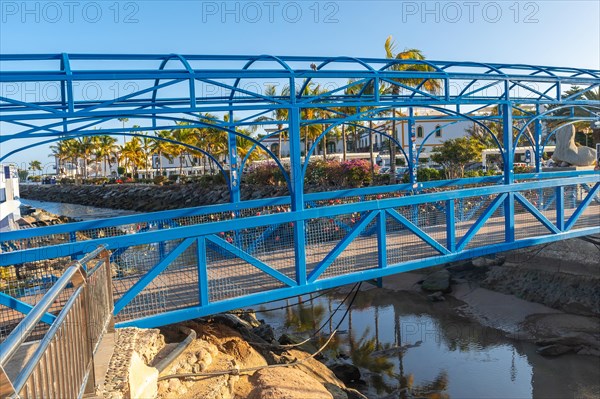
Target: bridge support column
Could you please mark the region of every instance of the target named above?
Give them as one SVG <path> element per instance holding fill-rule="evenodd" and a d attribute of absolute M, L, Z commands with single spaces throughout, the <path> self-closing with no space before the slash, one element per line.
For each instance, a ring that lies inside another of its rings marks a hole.
<path fill-rule="evenodd" d="M 417 164 L 418 160 L 415 159 L 416 153 L 416 140 L 415 121 L 413 117 L 413 109 L 411 106 L 409 109 L 409 117 L 407 123 L 409 139 L 408 147 L 410 160 L 409 163 L 409 175 L 410 183 L 415 190 L 415 185 L 417 181 Z"/>
<path fill-rule="evenodd" d="M 237 150 L 237 136 L 229 131 L 228 136 L 228 150 L 230 169 L 230 201 L 234 203 L 240 202 L 241 198 L 240 191 L 240 181 L 239 166 Z M 229 123 L 228 127 L 231 129 L 235 129 L 235 125 L 233 125 L 233 112 L 229 112 Z"/>
<path fill-rule="evenodd" d="M 290 191 L 292 212 L 301 214 L 305 207 L 304 200 L 304 177 L 302 173 L 302 162 L 301 155 L 302 147 L 300 137 L 300 110 L 298 106 L 294 106 L 289 109 L 289 125 L 290 159 L 291 183 Z M 300 285 L 306 285 L 306 264 L 305 247 L 306 233 L 304 220 L 297 220 L 294 225 L 294 239 L 296 282 Z M 292 90 L 292 100 L 295 96 Z"/>
<path fill-rule="evenodd" d="M 539 118 L 535 120 L 534 130 L 535 150 L 535 172 L 540 174 L 542 165 L 543 157 L 541 141 L 542 141 L 542 124 Z M 536 115 L 539 115 L 541 111 L 540 105 L 536 105 Z"/>
<path fill-rule="evenodd" d="M 564 213 L 564 186 L 556 186 L 555 197 L 556 218 L 557 224 L 556 222 L 557 227 L 560 231 L 564 231 L 565 226 Z"/>
<path fill-rule="evenodd" d="M 507 101 L 500 106 L 503 124 L 504 161 L 503 169 L 504 177 L 504 184 L 509 185 L 514 183 L 514 163 L 513 126 L 512 107 L 509 101 Z M 505 242 L 513 242 L 515 237 L 514 232 L 514 197 L 513 193 L 508 193 L 504 203 L 505 231 Z M 508 87 L 507 89 L 507 97 L 508 95 Z"/>
<path fill-rule="evenodd" d="M 415 121 L 413 117 L 413 108 L 409 106 L 409 117 L 407 122 L 409 139 L 408 147 L 410 160 L 409 165 L 409 179 L 413 192 L 417 189 L 417 167 L 418 159 L 416 159 L 417 154 L 416 147 L 416 140 Z M 412 204 L 411 209 L 411 220 L 414 224 L 418 225 L 418 206 Z"/>
<path fill-rule="evenodd" d="M 446 243 L 447 249 L 451 252 L 456 251 L 455 230 L 455 222 L 456 224 L 455 215 L 455 200 L 451 199 L 446 201 Z"/>

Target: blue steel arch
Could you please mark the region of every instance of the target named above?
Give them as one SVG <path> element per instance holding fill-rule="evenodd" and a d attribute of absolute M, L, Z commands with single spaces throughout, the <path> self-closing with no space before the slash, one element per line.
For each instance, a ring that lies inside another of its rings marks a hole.
<path fill-rule="evenodd" d="M 433 106 L 427 107 L 426 106 L 423 108 L 429 108 L 434 109 L 440 112 L 443 112 L 449 115 L 454 115 L 461 118 L 467 119 L 480 126 L 487 132 L 491 135 L 499 149 L 500 153 L 504 159 L 505 149 L 501 144 L 497 137 L 486 125 L 479 121 L 465 114 L 459 112 L 455 112 L 438 107 Z M 421 154 L 424 144 L 430 136 L 439 130 L 446 126 L 459 122 L 460 121 L 456 121 L 443 125 L 439 129 L 435 129 L 426 136 L 423 140 L 418 150 L 416 158 L 418 164 L 419 155 Z"/>
<path fill-rule="evenodd" d="M 285 170 L 276 157 L 270 150 L 256 139 L 226 127 L 203 122 L 196 119 L 189 119 L 178 117 L 174 117 L 162 116 L 158 117 L 150 116 L 136 116 L 136 118 L 145 118 L 149 119 L 154 118 L 163 119 L 178 122 L 176 121 L 181 121 L 189 123 L 189 125 L 184 125 L 191 128 L 198 127 L 207 127 L 216 128 L 225 132 L 233 134 L 241 138 L 249 140 L 259 146 L 275 161 L 285 175 Z M 146 127 L 132 128 L 123 129 L 117 128 L 103 129 L 99 129 L 96 131 L 105 134 L 109 133 L 122 134 L 134 130 L 145 131 Z M 80 128 L 76 128 L 70 131 L 72 132 L 76 132 L 76 134 L 66 133 L 71 137 L 77 137 Z M 15 137 L 11 137 L 10 139 L 26 138 L 27 132 L 23 132 Z M 57 135 L 57 133 L 50 133 L 45 135 L 41 135 L 41 137 L 51 137 Z M 58 122 L 48 126 L 63 125 L 65 122 Z M 178 129 L 177 125 L 172 125 L 169 129 L 174 130 Z M 80 120 L 75 120 L 67 123 L 78 123 L 83 122 Z M 39 130 L 46 127 L 41 127 L 34 130 Z M 123 116 L 131 116 L 127 114 L 123 114 Z M 101 123 L 107 120 L 104 120 L 97 123 Z M 86 127 L 90 127 L 94 125 L 89 125 Z M 0 142 L 5 141 L 6 140 L 0 140 Z"/>
<path fill-rule="evenodd" d="M 224 177 L 229 188 L 231 191 L 231 187 L 229 175 L 217 159 L 210 153 L 198 147 L 177 141 L 155 136 L 126 132 L 121 134 L 131 137 L 144 137 L 148 138 L 151 137 L 157 140 L 183 146 L 190 149 L 201 153 L 210 158 L 220 171 Z M 14 150 L 1 157 L 0 158 L 0 162 L 17 153 L 43 145 L 49 144 L 60 141 L 63 141 L 78 137 L 92 137 L 105 135 L 102 133 L 96 133 L 92 131 L 90 132 L 83 132 L 75 136 L 63 137 L 57 137 L 44 141 L 31 144 Z"/>
<path fill-rule="evenodd" d="M 563 94 L 562 89 L 574 84 L 591 91 L 600 86 L 600 71 L 576 68 L 428 60 L 424 61 L 342 57 L 282 56 L 275 57 L 289 68 L 258 69 L 249 67 L 259 59 L 277 61 L 271 56 L 207 55 L 143 55 L 54 54 L 46 55 L 0 55 L 0 63 L 16 63 L 16 68 L 2 68 L 0 82 L 59 82 L 62 97 L 55 101 L 28 101 L 3 93 L 0 103 L 0 123 L 14 124 L 15 134 L 1 133 L 0 142 L 26 137 L 37 140 L 64 135 L 127 132 L 123 128 L 86 132 L 96 123 L 124 116 L 140 119 L 145 125 L 139 130 L 155 130 L 157 120 L 173 122 L 208 112 L 242 115 L 244 119 L 220 125 L 214 121 L 199 126 L 217 127 L 235 137 L 237 125 L 267 125 L 253 119 L 282 107 L 290 110 L 286 123 L 291 145 L 290 165 L 295 178 L 301 170 L 300 127 L 307 123 L 354 124 L 356 120 L 339 113 L 325 121 L 301 120 L 301 110 L 308 108 L 340 109 L 348 106 L 357 109 L 378 108 L 361 115 L 363 120 L 386 120 L 377 114 L 382 109 L 427 107 L 467 115 L 477 122 L 493 120 L 502 125 L 505 163 L 503 176 L 421 183 L 426 188 L 443 188 L 437 193 L 416 192 L 413 183 L 306 194 L 303 179 L 288 179 L 289 196 L 237 202 L 219 205 L 24 230 L 2 234 L 0 242 L 41 237 L 77 236 L 78 231 L 152 222 L 166 219 L 172 228 L 161 230 L 146 230 L 124 237 L 89 236 L 89 240 L 0 253 L 0 266 L 61 256 L 78 256 L 89 247 L 102 244 L 117 252 L 132 245 L 181 241 L 175 255 L 196 244 L 197 276 L 188 281 L 198 293 L 190 302 L 134 320 L 123 320 L 121 324 L 153 327 L 220 311 L 242 307 L 371 278 L 375 278 L 471 257 L 600 232 L 600 227 L 591 218 L 578 225 L 578 219 L 592 215 L 597 208 L 590 208 L 600 190 L 600 173 L 591 171 L 515 174 L 511 169 L 514 160 L 515 120 L 527 120 L 535 115 L 512 115 L 518 105 L 599 107 L 597 102 Z M 231 295 L 223 301 L 210 296 L 220 282 L 207 273 L 208 251 L 217 249 L 256 268 L 259 274 L 277 279 L 284 287 Z M 295 83 L 321 79 L 352 80 L 368 86 L 410 78 L 419 81 L 441 79 L 444 89 L 441 93 L 422 92 L 422 83 L 394 95 L 364 92 L 347 96 L 340 87 L 315 96 L 296 91 Z M 141 80 L 150 82 L 150 87 L 115 99 L 85 99 L 73 94 L 73 82 L 108 80 Z M 323 274 L 353 241 L 370 234 L 378 263 L 371 269 L 344 270 L 343 274 Z M 386 256 L 387 244 L 393 245 L 397 232 L 386 230 L 388 221 L 402 224 L 402 234 L 421 241 L 437 255 L 400 262 Z M 314 258 L 314 229 L 332 222 L 345 222 L 345 235 L 322 260 L 308 268 L 306 258 Z M 272 264 L 254 250 L 271 238 L 271 248 L 284 248 L 275 235 L 278 228 L 284 229 L 293 254 L 293 278 L 278 272 L 279 260 Z M 79 60 L 94 61 L 113 60 L 123 64 L 133 60 L 163 63 L 179 58 L 183 68 L 96 70 L 82 70 L 75 67 Z M 487 199 L 480 215 L 464 235 L 456 233 L 454 211 L 466 198 Z M 268 79 L 290 81 L 289 96 L 261 96 L 238 88 L 243 79 Z M 144 274 L 134 286 L 121 294 L 129 300 L 143 293 L 144 285 L 163 275 L 174 255 L 169 255 Z M 437 226 L 446 233 L 446 240 L 435 240 L 414 212 L 432 206 L 444 214 Z M 548 220 L 538 205 L 528 201 L 528 191 L 551 190 L 556 198 L 556 222 Z M 479 229 L 492 219 L 505 230 L 501 243 L 469 246 Z M 517 202 L 548 231 L 523 237 L 514 209 Z M 195 81 L 211 82 L 232 91 L 225 95 L 197 96 L 191 86 Z M 396 71 L 389 64 L 424 62 L 431 66 L 432 72 Z M 569 216 L 565 216 L 567 186 L 578 185 L 586 194 L 570 205 Z M 19 63 L 52 61 L 61 62 L 57 70 L 19 68 Z M 244 62 L 248 68 L 193 68 L 204 62 Z M 485 106 L 499 106 L 499 116 L 474 115 Z M 198 223 L 194 218 L 201 215 L 227 216 L 221 220 Z M 256 150 L 264 141 L 246 137 Z M 535 121 L 560 119 L 547 114 L 536 117 Z M 182 86 L 181 93 L 162 89 L 173 85 Z M 500 91 L 491 95 L 484 89 L 498 85 Z M 361 215 L 350 227 L 347 215 Z M 457 92 L 448 90 L 456 84 L 467 89 Z M 501 218 L 492 217 L 501 206 L 504 212 Z M 375 227 L 366 234 L 362 234 L 371 221 Z M 186 218 L 187 225 L 177 225 L 176 219 Z M 516 86 L 522 86 L 528 91 L 523 97 Z M 183 89 L 183 81 L 190 81 L 190 90 Z M 219 237 L 231 233 L 231 242 Z M 538 128 L 534 133 L 536 140 L 542 136 Z M 312 63 L 320 66 L 313 70 L 306 67 Z M 266 209 L 265 214 L 258 215 L 256 209 Z M 335 68 L 336 61 L 348 68 Z M 414 194 L 398 197 L 398 192 Z"/>
<path fill-rule="evenodd" d="M 515 139 L 515 145 L 512 151 L 513 155 L 516 150 L 516 145 L 523 134 L 526 128 L 533 122 L 555 112 L 563 109 L 580 107 L 582 107 L 576 104 L 574 105 L 569 105 L 559 106 L 546 111 L 535 116 L 525 123 L 523 127 L 520 129 L 518 134 Z M 600 112 L 600 104 L 597 107 Z M 561 118 L 563 119 L 569 118 L 565 116 Z M 600 114 L 595 117 L 600 117 Z M 585 119 L 590 121 L 590 118 Z"/>
<path fill-rule="evenodd" d="M 581 120 L 576 120 L 570 121 L 560 124 L 547 134 L 541 146 L 541 152 L 545 152 L 544 151 L 549 141 L 555 134 L 557 130 L 565 126 L 573 125 L 580 122 L 584 122 L 587 120 L 579 119 Z"/>
<path fill-rule="evenodd" d="M 334 123 L 329 126 L 317 137 L 313 143 L 305 156 L 305 160 L 302 167 L 302 176 L 305 176 L 309 161 L 315 149 L 323 138 L 328 133 L 334 128 L 346 122 L 343 120 L 338 122 Z M 390 108 L 381 108 L 383 109 L 370 110 L 355 114 L 348 118 L 346 118 L 346 121 L 352 120 L 353 121 L 359 121 L 363 119 L 361 117 L 365 114 L 381 113 Z M 398 140 L 391 136 L 387 134 L 376 129 L 371 129 L 367 127 L 366 130 L 373 131 L 393 141 L 396 145 L 402 149 L 402 147 Z M 402 151 L 409 166 L 412 167 L 412 163 L 406 155 L 403 149 Z"/>

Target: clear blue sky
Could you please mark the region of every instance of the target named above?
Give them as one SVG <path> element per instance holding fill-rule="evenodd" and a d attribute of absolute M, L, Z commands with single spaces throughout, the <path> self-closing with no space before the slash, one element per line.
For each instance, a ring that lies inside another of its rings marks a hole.
<path fill-rule="evenodd" d="M 600 1 L 535 1 L 531 2 L 501 1 L 347 1 L 215 1 L 83 1 L 29 2 L 0 0 L 0 49 L 2 53 L 143 53 L 321 55 L 344 55 L 374 57 L 384 57 L 383 44 L 388 35 L 393 35 L 400 50 L 406 47 L 420 48 L 429 59 L 524 63 L 583 67 L 600 69 Z M 37 158 L 45 162 L 48 158 L 45 149 L 14 158 L 18 163 Z M 0 153 L 6 153 L 8 146 L 4 146 Z"/>

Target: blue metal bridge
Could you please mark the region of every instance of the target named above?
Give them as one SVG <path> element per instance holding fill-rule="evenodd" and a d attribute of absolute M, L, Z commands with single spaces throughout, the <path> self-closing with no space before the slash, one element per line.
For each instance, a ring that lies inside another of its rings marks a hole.
<path fill-rule="evenodd" d="M 600 70 L 511 64 L 324 57 L 45 54 L 0 56 L 0 112 L 2 157 L 6 161 L 14 154 L 69 138 L 110 134 L 141 136 L 143 132 L 176 129 L 176 122 L 186 122 L 189 128 L 215 128 L 227 135 L 228 162 L 223 166 L 209 149 L 185 145 L 211 159 L 224 176 L 230 191 L 229 203 L 5 232 L 0 238 L 0 269 L 12 270 L 23 281 L 36 278 L 37 284 L 13 283 L 0 287 L 0 338 L 6 335 L 45 293 L 41 278 L 63 272 L 48 267 L 80 258 L 102 246 L 110 251 L 116 326 L 154 327 L 238 308 L 473 257 L 592 234 L 600 233 L 600 172 L 592 170 L 543 171 L 543 152 L 559 127 L 576 123 L 594 123 L 600 119 L 600 103 L 585 96 L 600 87 Z M 409 183 L 310 193 L 305 190 L 306 167 L 326 134 L 342 125 L 357 126 L 396 144 L 407 160 Z M 435 132 L 427 132 L 417 147 L 415 127 L 420 121 L 439 119 L 444 126 L 468 120 L 492 138 L 503 161 L 501 175 L 419 183 L 417 176 L 419 154 Z M 242 201 L 243 179 L 251 151 L 262 151 L 281 172 L 289 190 L 285 196 Z M 263 141 L 281 133 L 289 136 L 290 159 L 280 159 Z M 531 147 L 533 172 L 514 173 L 516 146 Z M 382 125 L 390 121 L 407 123 L 410 141 L 403 144 Z M 303 135 L 310 125 L 326 125 L 304 155 Z M 246 136 L 241 129 L 259 126 L 275 131 L 259 139 Z M 242 157 L 238 151 L 241 140 L 250 140 L 253 148 Z M 113 121 L 126 117 L 136 126 L 124 129 Z M 280 121 L 270 117 L 276 110 L 286 110 L 286 118 Z M 281 88 L 280 94 L 265 94 L 266 84 Z M 228 117 L 222 119 L 198 118 L 208 112 Z M 50 311 L 41 320 L 51 324 L 56 316 Z M 435 110 L 434 116 L 418 112 L 422 109 Z M 317 95 L 309 89 L 316 86 L 323 88 Z M 326 110 L 307 117 L 309 110 Z M 564 94 L 577 85 L 579 91 Z"/>

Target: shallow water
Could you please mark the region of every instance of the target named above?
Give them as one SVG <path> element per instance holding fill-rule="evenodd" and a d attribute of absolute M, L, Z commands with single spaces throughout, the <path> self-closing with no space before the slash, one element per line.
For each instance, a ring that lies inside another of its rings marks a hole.
<path fill-rule="evenodd" d="M 600 394 L 600 359 L 594 357 L 569 355 L 551 359 L 537 355 L 535 345 L 507 339 L 503 332 L 483 326 L 458 314 L 455 309 L 460 303 L 452 299 L 442 303 L 432 303 L 418 293 L 396 291 L 382 288 L 374 288 L 359 293 L 351 310 L 341 324 L 339 338 L 329 346 L 335 350 L 326 350 L 327 357 L 334 358 L 340 353 L 348 355 L 354 364 L 362 366 L 365 385 L 356 387 L 371 398 L 398 398 L 409 397 L 402 390 L 410 392 L 416 397 L 439 398 L 598 398 Z M 298 299 L 288 299 L 287 304 L 296 304 L 288 309 L 271 312 L 257 312 L 257 316 L 274 326 L 277 332 L 300 332 L 307 336 L 325 321 L 343 299 L 345 295 L 336 294 L 320 297 L 311 302 L 309 296 L 304 296 L 298 305 Z M 322 330 L 325 336 L 335 328 L 347 307 L 343 304 L 331 322 Z M 271 309 L 285 304 L 286 300 L 264 306 Z M 394 350 L 399 346 L 407 347 L 404 351 Z"/>

